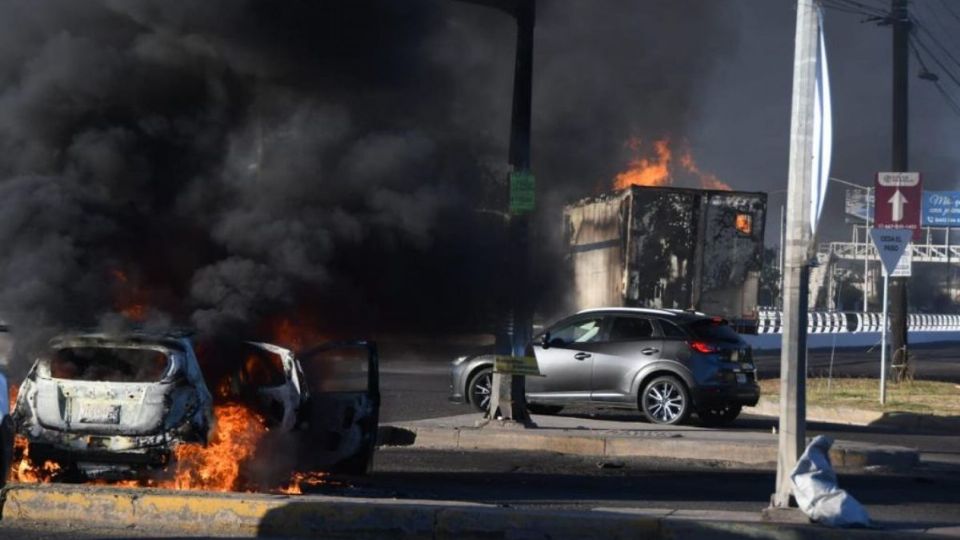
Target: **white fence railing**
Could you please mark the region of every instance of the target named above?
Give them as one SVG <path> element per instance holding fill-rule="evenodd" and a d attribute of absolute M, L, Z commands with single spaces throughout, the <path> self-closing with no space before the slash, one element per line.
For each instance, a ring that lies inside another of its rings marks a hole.
<path fill-rule="evenodd" d="M 882 313 L 809 312 L 808 317 L 807 334 L 825 334 L 882 332 Z M 960 315 L 954 314 L 908 314 L 908 332 L 953 332 L 960 331 Z M 757 334 L 782 334 L 782 312 L 775 310 L 766 310 L 762 309 L 758 311 Z"/>

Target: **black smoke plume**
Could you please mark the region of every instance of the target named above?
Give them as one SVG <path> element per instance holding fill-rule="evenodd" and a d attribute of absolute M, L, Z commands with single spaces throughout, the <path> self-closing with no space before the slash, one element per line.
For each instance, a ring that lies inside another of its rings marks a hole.
<path fill-rule="evenodd" d="M 313 1 L 0 0 L 0 316 L 14 331 L 23 353 L 61 329 L 114 324 L 134 312 L 145 324 L 194 326 L 204 333 L 255 333 L 266 320 L 285 313 L 308 313 L 329 332 L 491 330 L 503 299 L 502 257 L 506 164 L 515 29 L 504 13 L 448 0 L 391 0 Z M 544 314 L 556 309 L 563 260 L 556 248 L 560 202 L 604 190 L 626 161 L 628 137 L 680 136 L 693 117 L 697 82 L 723 53 L 730 34 L 728 24 L 708 2 L 588 2 L 541 0 L 537 32 L 534 101 L 534 170 L 540 183 L 536 294 Z"/>

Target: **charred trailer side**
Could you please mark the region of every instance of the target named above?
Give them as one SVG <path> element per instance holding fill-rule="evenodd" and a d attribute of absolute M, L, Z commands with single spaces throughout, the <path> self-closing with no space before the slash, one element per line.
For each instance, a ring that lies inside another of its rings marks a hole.
<path fill-rule="evenodd" d="M 612 306 L 623 306 L 674 309 L 694 309 L 727 318 L 748 333 L 756 316 L 756 306 L 762 262 L 766 199 L 765 193 L 634 186 L 628 189 L 581 201 L 564 207 L 564 219 L 574 282 L 573 296 L 576 309 Z"/>

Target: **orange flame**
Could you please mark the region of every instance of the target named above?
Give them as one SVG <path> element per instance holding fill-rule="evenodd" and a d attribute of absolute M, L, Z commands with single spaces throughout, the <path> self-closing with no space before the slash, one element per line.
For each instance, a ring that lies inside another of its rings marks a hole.
<path fill-rule="evenodd" d="M 252 457 L 260 440 L 267 431 L 262 417 L 242 405 L 229 404 L 215 407 L 216 431 L 210 443 L 205 447 L 198 445 L 182 444 L 175 449 L 174 478 L 170 481 L 162 483 L 157 487 L 194 490 L 221 491 L 250 491 L 241 481 L 241 465 Z"/>
<path fill-rule="evenodd" d="M 244 406 L 237 404 L 214 406 L 216 421 L 215 433 L 207 447 L 197 444 L 181 444 L 175 448 L 172 463 L 161 473 L 154 477 L 125 480 L 94 480 L 91 484 L 124 487 L 149 487 L 184 490 L 198 490 L 224 492 L 230 491 L 251 492 L 259 487 L 244 479 L 243 468 L 254 456 L 259 442 L 268 431 L 262 417 Z M 28 440 L 18 434 L 15 438 L 14 457 L 10 472 L 11 480 L 24 483 L 50 483 L 62 472 L 60 465 L 52 461 L 36 464 L 30 460 Z M 293 471 L 286 485 L 278 487 L 272 491 L 289 494 L 302 494 L 302 486 L 327 483 L 326 473 Z"/>
<path fill-rule="evenodd" d="M 703 189 L 726 190 L 731 190 L 730 186 L 722 181 L 715 175 L 701 171 L 694 161 L 690 149 L 684 145 L 679 151 L 679 155 L 675 157 L 668 138 L 659 139 L 653 142 L 653 156 L 640 154 L 644 146 L 640 138 L 631 138 L 626 144 L 635 154 L 627 170 L 617 174 L 614 180 L 614 188 L 618 190 L 625 189 L 631 186 L 665 186 L 674 184 L 676 173 L 681 172 L 688 176 L 694 176 Z"/>
<path fill-rule="evenodd" d="M 283 347 L 296 351 L 327 341 L 326 337 L 318 330 L 319 325 L 312 316 L 297 317 L 296 324 L 289 318 L 280 318 L 272 320 L 267 323 L 267 333 L 271 336 L 272 342 Z"/>
<path fill-rule="evenodd" d="M 142 322 L 146 321 L 148 314 L 148 305 L 147 292 L 132 283 L 128 275 L 120 269 L 114 269 L 110 272 L 116 281 L 118 290 L 116 299 L 114 303 L 114 309 L 128 319 L 134 322 Z"/>
<path fill-rule="evenodd" d="M 294 472 L 291 477 L 289 485 L 279 490 L 283 494 L 296 494 L 298 495 L 303 493 L 302 486 L 315 486 L 325 484 L 329 482 L 327 473 L 319 472 Z"/>

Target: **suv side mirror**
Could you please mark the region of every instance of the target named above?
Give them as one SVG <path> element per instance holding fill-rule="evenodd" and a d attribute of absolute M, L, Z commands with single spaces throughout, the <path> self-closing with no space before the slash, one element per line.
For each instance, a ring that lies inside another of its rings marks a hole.
<path fill-rule="evenodd" d="M 549 349 L 550 345 L 550 340 L 551 340 L 549 332 L 544 332 L 544 334 L 542 334 L 540 344 L 543 349 Z"/>

